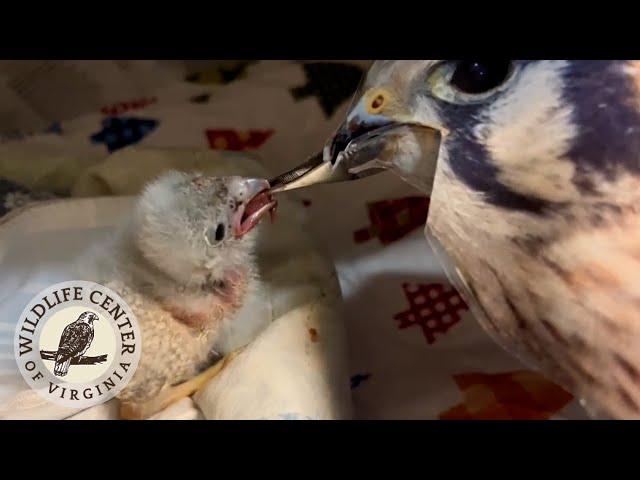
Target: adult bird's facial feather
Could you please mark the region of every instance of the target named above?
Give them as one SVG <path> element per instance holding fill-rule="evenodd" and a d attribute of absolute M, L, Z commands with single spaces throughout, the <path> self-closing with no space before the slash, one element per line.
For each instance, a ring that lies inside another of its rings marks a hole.
<path fill-rule="evenodd" d="M 325 147 L 324 159 L 335 164 L 342 162 L 349 172 L 361 176 L 380 169 L 392 170 L 406 181 L 429 195 L 432 190 L 438 160 L 446 159 L 459 180 L 498 206 L 535 212 L 543 211 L 548 202 L 556 199 L 549 190 L 553 188 L 556 177 L 568 174 L 548 168 L 539 170 L 536 175 L 549 185 L 543 195 L 539 195 L 540 185 L 530 174 L 523 175 L 522 170 L 531 171 L 540 160 L 521 165 L 501 165 L 502 156 L 494 156 L 495 140 L 499 134 L 493 127 L 499 117 L 505 117 L 505 113 L 517 110 L 522 103 L 537 105 L 536 100 L 521 93 L 522 88 L 533 81 L 536 73 L 553 77 L 562 65 L 549 66 L 543 63 L 503 60 L 433 60 L 429 61 L 410 61 L 378 62 L 371 69 L 345 121 Z M 529 145 L 538 146 L 561 143 L 560 135 L 570 133 L 566 129 L 545 134 L 534 130 L 523 133 Z M 562 120 L 562 111 L 556 104 L 541 105 L 544 115 Z M 509 131 L 524 130 L 524 115 L 519 115 Z M 556 125 L 552 122 L 539 122 L 539 117 L 530 118 L 548 131 Z M 520 157 L 520 151 L 516 147 L 511 154 Z M 542 104 L 544 96 L 537 99 Z"/>

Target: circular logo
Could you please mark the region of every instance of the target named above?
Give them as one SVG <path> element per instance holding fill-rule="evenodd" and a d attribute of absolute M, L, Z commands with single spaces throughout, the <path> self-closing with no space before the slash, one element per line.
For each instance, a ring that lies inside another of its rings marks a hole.
<path fill-rule="evenodd" d="M 106 402 L 119 393 L 127 384 L 135 372 L 141 353 L 141 333 L 133 312 L 118 294 L 104 286 L 89 281 L 70 281 L 56 284 L 40 292 L 23 310 L 15 332 L 14 350 L 19 369 L 27 384 L 47 400 L 66 407 L 85 408 Z"/>

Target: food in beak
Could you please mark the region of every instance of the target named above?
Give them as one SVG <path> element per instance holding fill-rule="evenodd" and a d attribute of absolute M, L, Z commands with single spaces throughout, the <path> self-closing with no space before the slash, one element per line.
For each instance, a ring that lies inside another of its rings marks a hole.
<path fill-rule="evenodd" d="M 272 223 L 274 220 L 277 203 L 268 190 L 263 190 L 252 198 L 244 205 L 240 207 L 237 214 L 238 218 L 236 224 L 235 233 L 236 237 L 241 237 L 257 226 L 263 216 L 269 212 Z"/>
<path fill-rule="evenodd" d="M 348 137 L 337 135 L 325 149 L 324 154 L 354 177 L 361 178 L 379 173 L 385 170 L 393 171 L 408 183 L 425 192 L 431 192 L 435 174 L 441 138 L 440 131 L 431 127 L 410 123 L 390 123 L 374 128 L 359 128 L 357 136 Z"/>
<path fill-rule="evenodd" d="M 340 154 L 344 154 L 350 151 L 356 151 L 360 148 L 367 146 L 367 142 L 372 140 L 395 128 L 403 127 L 405 124 L 398 124 L 388 121 L 369 124 L 359 123 L 354 120 L 341 126 L 335 134 L 326 149 L 325 156 L 325 160 L 330 160 L 334 165 Z"/>

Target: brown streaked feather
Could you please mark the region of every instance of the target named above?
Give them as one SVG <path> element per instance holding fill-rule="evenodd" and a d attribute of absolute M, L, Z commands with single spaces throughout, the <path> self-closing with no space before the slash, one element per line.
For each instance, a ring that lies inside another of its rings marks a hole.
<path fill-rule="evenodd" d="M 550 376 L 586 399 L 588 404 L 597 405 L 598 413 L 615 418 L 640 418 L 640 345 L 640 322 L 638 316 L 640 301 L 640 262 L 636 256 L 640 246 L 640 217 L 628 212 L 614 221 L 591 228 L 585 227 L 547 243 L 536 258 L 517 248 L 486 258 L 474 258 L 472 249 L 458 249 L 459 262 L 465 266 L 477 300 L 499 330 L 502 342 L 508 350 L 520 352 L 537 364 Z"/>

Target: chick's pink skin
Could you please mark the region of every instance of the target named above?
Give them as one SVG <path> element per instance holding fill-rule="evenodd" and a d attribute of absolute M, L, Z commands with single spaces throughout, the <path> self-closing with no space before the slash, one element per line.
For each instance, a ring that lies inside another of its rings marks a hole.
<path fill-rule="evenodd" d="M 278 204 L 266 189 L 257 194 L 246 203 L 240 206 L 233 219 L 234 230 L 237 237 L 241 237 L 256 227 L 265 214 L 269 212 L 272 223 L 275 218 L 275 211 Z"/>
<path fill-rule="evenodd" d="M 211 287 L 211 292 L 203 295 L 179 294 L 166 299 L 163 303 L 163 308 L 169 312 L 175 319 L 196 330 L 204 330 L 213 328 L 240 308 L 248 287 L 251 276 L 249 269 L 240 267 L 236 269 L 225 271 L 221 281 Z"/>

